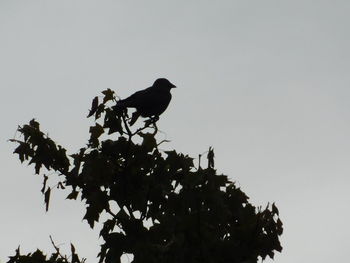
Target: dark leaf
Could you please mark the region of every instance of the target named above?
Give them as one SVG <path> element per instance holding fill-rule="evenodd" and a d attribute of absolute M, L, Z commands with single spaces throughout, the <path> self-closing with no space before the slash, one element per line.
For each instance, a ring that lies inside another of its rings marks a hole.
<path fill-rule="evenodd" d="M 93 99 L 91 109 L 90 108 L 89 113 L 87 117 L 91 117 L 96 111 L 98 107 L 98 102 L 99 104 L 98 99 L 98 97 L 97 96 Z"/>
<path fill-rule="evenodd" d="M 71 242 L 71 251 L 72 255 L 75 254 L 75 248 L 73 244 Z"/>
<path fill-rule="evenodd" d="M 116 221 L 111 219 L 107 220 L 106 220 L 101 231 L 100 232 L 100 236 L 104 237 L 108 236 L 108 235 L 114 228 L 116 224 Z"/>
<path fill-rule="evenodd" d="M 42 186 L 41 192 L 44 193 L 46 188 L 46 184 L 48 179 L 48 176 L 44 175 L 43 188 Z"/>
<path fill-rule="evenodd" d="M 103 103 L 104 104 L 109 101 L 114 99 L 114 91 L 110 90 L 112 89 L 108 89 L 101 92 L 104 94 Z"/>
<path fill-rule="evenodd" d="M 95 120 L 99 119 L 101 115 L 104 111 L 105 110 L 105 106 L 104 104 L 100 104 L 97 108 L 95 115 Z"/>
<path fill-rule="evenodd" d="M 46 210 L 47 212 L 49 208 L 50 196 L 51 190 L 49 186 L 45 193 L 44 197 L 44 201 L 46 205 Z"/>
<path fill-rule="evenodd" d="M 35 122 L 35 119 L 32 119 L 29 123 L 29 125 L 35 129 L 39 130 L 39 124 L 36 120 Z"/>
<path fill-rule="evenodd" d="M 104 128 L 109 128 L 109 130 L 108 134 L 111 134 L 115 132 L 119 132 L 121 134 L 123 133 L 123 129 L 121 124 L 122 120 L 119 118 L 115 110 L 110 109 L 106 109 L 106 113 L 105 118 Z"/>
<path fill-rule="evenodd" d="M 89 141 L 93 147 L 99 146 L 98 145 L 99 143 L 98 139 L 104 132 L 104 131 L 103 127 L 99 124 L 97 122 L 95 126 L 91 126 L 89 131 L 91 135 Z"/>
<path fill-rule="evenodd" d="M 275 205 L 275 203 L 273 203 L 272 206 L 272 213 L 278 215 L 279 215 L 279 213 L 278 209 Z"/>
<path fill-rule="evenodd" d="M 207 155 L 208 163 L 208 168 L 214 168 L 214 151 L 212 147 L 209 147 L 209 150 Z"/>
<path fill-rule="evenodd" d="M 76 200 L 79 193 L 79 192 L 74 190 L 65 198 L 68 199 L 72 199 Z"/>
<path fill-rule="evenodd" d="M 62 182 L 59 182 L 57 185 L 57 189 L 65 189 L 65 187 Z"/>
<path fill-rule="evenodd" d="M 158 147 L 157 146 L 157 143 L 155 138 L 153 134 L 149 133 L 143 134 L 145 133 L 139 133 L 139 134 L 143 139 L 142 146 L 145 150 L 147 152 L 152 152 L 154 148 Z"/>

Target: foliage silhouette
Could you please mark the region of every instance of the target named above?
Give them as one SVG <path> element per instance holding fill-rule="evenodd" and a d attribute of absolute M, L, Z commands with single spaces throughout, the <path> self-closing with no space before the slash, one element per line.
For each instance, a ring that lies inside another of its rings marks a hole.
<path fill-rule="evenodd" d="M 61 254 L 60 250 L 59 249 L 55 244 L 50 236 L 51 241 L 54 248 L 55 248 L 56 252 L 52 254 L 48 259 L 47 256 L 43 254 L 43 252 L 38 249 L 33 253 L 30 253 L 26 255 L 21 255 L 19 246 L 18 248 L 17 248 L 15 256 L 10 257 L 8 263 L 14 263 L 18 262 L 29 263 L 85 263 L 86 259 L 82 258 L 81 260 L 75 251 L 75 248 L 73 244 L 71 244 L 71 254 L 70 259 L 66 256 Z"/>
<path fill-rule="evenodd" d="M 156 135 L 158 130 L 154 120 L 150 119 L 140 128 L 132 130 L 127 121 L 128 117 L 127 112 L 115 106 L 114 92 L 108 89 L 102 92 L 104 96 L 102 102 L 98 103 L 98 97 L 94 98 L 89 116 L 95 118 L 95 123 L 90 129 L 90 138 L 87 145 L 74 154 L 68 155 L 63 147 L 57 144 L 40 130 L 39 123 L 33 120 L 17 129 L 24 138 L 10 140 L 18 144 L 15 151 L 21 162 L 27 161 L 34 166 L 36 174 L 43 174 L 43 192 L 47 210 L 49 206 L 51 189 L 48 185 L 49 177 L 42 172 L 43 168 L 49 171 L 55 171 L 58 176 L 58 189 L 70 189 L 68 199 L 80 199 L 86 203 L 86 212 L 84 217 L 92 229 L 96 222 L 102 221 L 101 214 L 106 214 L 100 234 L 103 239 L 99 255 L 99 262 L 114 263 L 119 262 L 124 253 L 133 254 L 133 263 L 158 262 L 176 263 L 183 262 L 213 262 L 220 263 L 257 262 L 259 258 L 274 257 L 274 252 L 283 250 L 278 239 L 283 230 L 277 207 L 273 203 L 264 209 L 255 207 L 249 203 L 247 195 L 224 175 L 217 173 L 214 166 L 214 153 L 211 147 L 207 155 L 208 164 L 206 168 L 194 165 L 193 158 L 175 151 L 161 151 L 158 146 L 163 142 L 157 142 Z M 47 263 L 80 263 L 84 261 L 79 258 L 72 244 L 71 262 L 57 251 L 47 259 L 40 250 L 28 255 L 20 255 L 19 248 L 14 256 L 7 263 Z"/>

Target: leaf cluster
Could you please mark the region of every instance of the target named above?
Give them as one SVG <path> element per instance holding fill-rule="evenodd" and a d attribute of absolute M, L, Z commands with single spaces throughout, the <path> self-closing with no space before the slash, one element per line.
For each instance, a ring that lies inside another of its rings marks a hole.
<path fill-rule="evenodd" d="M 114 263 L 119 262 L 124 253 L 133 254 L 133 263 L 146 262 L 234 262 L 257 262 L 258 258 L 274 257 L 274 252 L 283 250 L 278 239 L 283 230 L 277 207 L 273 204 L 264 209 L 254 207 L 248 200 L 247 195 L 224 175 L 218 174 L 214 166 L 214 151 L 210 147 L 207 157 L 208 167 L 195 166 L 192 157 L 174 151 L 160 151 L 156 137 L 158 129 L 154 120 L 147 120 L 143 126 L 133 131 L 128 123 L 128 113 L 113 106 L 114 92 L 106 89 L 103 93 L 103 101 L 99 104 L 98 97 L 94 98 L 88 117 L 95 118 L 94 125 L 90 127 L 90 138 L 87 145 L 74 154 L 68 156 L 65 149 L 53 141 L 40 130 L 39 123 L 33 120 L 17 130 L 23 135 L 23 140 L 11 140 L 18 144 L 14 152 L 22 162 L 27 160 L 34 165 L 36 174 L 40 174 L 42 166 L 51 171 L 55 171 L 62 179 L 59 183 L 59 189 L 71 189 L 67 199 L 81 199 L 86 205 L 86 212 L 84 218 L 92 229 L 97 221 L 103 224 L 100 234 L 104 241 L 99 254 L 99 262 Z M 51 187 L 47 187 L 48 176 L 44 175 L 43 190 L 47 209 L 49 203 Z M 8 263 L 22 263 L 27 261 L 19 260 L 20 254 L 15 259 L 11 258 Z M 37 262 L 64 262 L 55 257 L 52 261 L 41 260 Z M 108 215 L 104 221 L 100 218 L 102 214 Z M 27 256 L 32 257 L 36 253 Z"/>
<path fill-rule="evenodd" d="M 55 252 L 51 254 L 50 258 L 41 251 L 42 250 L 37 249 L 35 252 L 26 254 L 27 255 L 21 255 L 19 246 L 16 250 L 16 254 L 13 256 L 9 257 L 9 259 L 8 263 L 85 263 L 86 259 L 84 258 L 80 259 L 77 253 L 73 244 L 71 244 L 71 256 L 69 257 L 65 255 L 62 255 L 58 247 L 56 246 L 51 237 L 50 237 L 52 244 L 55 249 Z"/>

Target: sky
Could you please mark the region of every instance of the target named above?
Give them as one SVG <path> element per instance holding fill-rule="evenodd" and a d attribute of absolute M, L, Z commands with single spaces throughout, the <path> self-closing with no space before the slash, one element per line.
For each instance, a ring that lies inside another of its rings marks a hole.
<path fill-rule="evenodd" d="M 226 174 L 247 194 L 254 205 L 261 206 L 275 202 L 284 225 L 284 232 L 281 238 L 283 252 L 276 254 L 274 262 L 283 263 L 306 262 L 344 262 L 348 261 L 350 209 L 350 164 L 350 60 L 349 1 L 334 0 L 238 1 L 234 0 L 206 1 L 183 0 L 171 1 L 97 1 L 87 0 L 33 1 L 0 0 L 0 106 L 1 118 L 0 141 L 1 177 L 0 192 L 0 261 L 4 263 L 20 244 L 23 252 L 28 253 L 38 248 L 51 253 L 50 234 L 63 251 L 68 250 L 71 242 L 75 244 L 78 254 L 88 258 L 88 263 L 97 262 L 96 256 L 99 250 L 98 229 L 91 230 L 83 218 L 84 206 L 78 202 L 65 200 L 66 193 L 53 192 L 49 212 L 45 213 L 43 197 L 40 193 L 42 178 L 34 173 L 34 167 L 21 164 L 13 152 L 15 145 L 7 140 L 16 137 L 16 128 L 34 118 L 40 122 L 42 130 L 58 143 L 67 148 L 69 153 L 74 153 L 87 142 L 89 126 L 93 123 L 86 117 L 92 98 L 107 88 L 112 89 L 122 98 L 151 85 L 157 77 L 166 77 L 179 88 L 172 91 L 173 98 L 169 107 L 159 120 L 158 127 L 163 132 L 160 136 L 171 141 L 164 148 L 177 150 L 195 157 L 207 150 L 210 145 L 214 147 L 217 172 Z"/>

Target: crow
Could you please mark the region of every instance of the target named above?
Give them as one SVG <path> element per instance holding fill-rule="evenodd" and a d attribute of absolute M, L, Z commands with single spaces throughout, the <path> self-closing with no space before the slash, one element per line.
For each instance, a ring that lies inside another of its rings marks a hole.
<path fill-rule="evenodd" d="M 158 120 L 160 115 L 166 110 L 171 100 L 172 96 L 170 92 L 171 88 L 177 88 L 170 81 L 164 78 L 160 78 L 155 81 L 151 87 L 136 92 L 127 98 L 122 100 L 119 100 L 116 105 L 116 109 L 136 108 L 136 111 L 131 118 L 130 125 L 132 125 L 135 123 L 139 116 L 153 118 L 154 120 Z"/>

